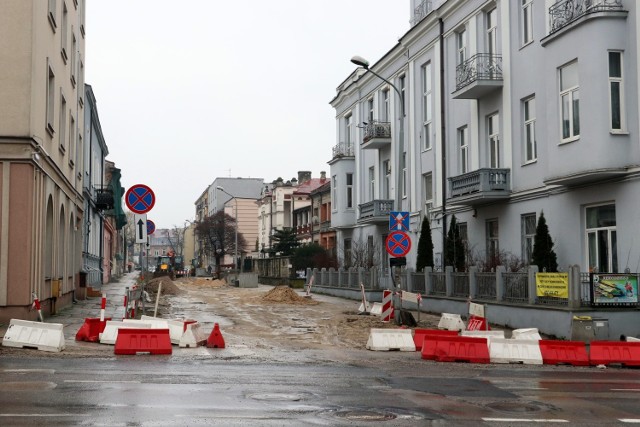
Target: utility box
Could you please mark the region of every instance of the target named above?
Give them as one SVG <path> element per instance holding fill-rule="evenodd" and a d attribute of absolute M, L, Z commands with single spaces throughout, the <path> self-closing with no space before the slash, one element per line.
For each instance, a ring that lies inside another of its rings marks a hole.
<path fill-rule="evenodd" d="M 571 337 L 571 341 L 583 341 L 587 343 L 591 341 L 596 339 L 595 331 L 594 326 L 594 322 L 592 318 L 587 316 L 574 316 L 572 320 Z"/>
<path fill-rule="evenodd" d="M 608 319 L 600 318 L 592 318 L 595 337 L 596 340 L 609 340 L 609 324 Z"/>
<path fill-rule="evenodd" d="M 55 279 L 51 281 L 51 295 L 54 299 L 61 296 L 61 280 Z"/>

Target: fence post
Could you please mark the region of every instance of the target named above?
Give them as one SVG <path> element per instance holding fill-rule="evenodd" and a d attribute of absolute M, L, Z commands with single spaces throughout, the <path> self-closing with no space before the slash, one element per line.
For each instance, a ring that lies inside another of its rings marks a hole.
<path fill-rule="evenodd" d="M 413 284 L 413 269 L 411 268 L 407 268 L 406 271 L 406 291 L 409 292 L 413 292 L 414 287 Z"/>
<path fill-rule="evenodd" d="M 372 267 L 369 269 L 370 279 L 370 288 L 373 289 L 378 289 L 380 288 L 378 280 L 378 270 L 376 267 Z"/>
<path fill-rule="evenodd" d="M 528 269 L 528 303 L 532 305 L 536 304 L 538 299 L 537 294 L 536 279 L 536 275 L 538 271 L 538 266 L 534 265 L 530 265 Z"/>
<path fill-rule="evenodd" d="M 453 266 L 446 266 L 445 269 L 445 282 L 446 296 L 448 297 L 452 297 L 453 295 L 453 290 L 454 286 L 453 281 Z"/>
<path fill-rule="evenodd" d="M 581 307 L 581 282 L 580 265 L 570 265 L 568 272 L 568 281 L 569 279 L 568 288 L 568 307 L 571 309 L 577 309 Z"/>
<path fill-rule="evenodd" d="M 479 269 L 475 266 L 471 266 L 470 265 L 468 275 L 469 273 L 469 298 L 474 300 L 477 296 L 477 285 L 476 274 L 478 270 Z"/>
<path fill-rule="evenodd" d="M 432 295 L 433 289 L 433 281 L 432 274 L 433 270 L 432 267 L 425 267 L 423 271 L 424 271 L 425 279 L 425 295 Z"/>
<path fill-rule="evenodd" d="M 507 272 L 505 266 L 500 265 L 496 267 L 496 301 L 503 301 L 504 299 L 505 290 L 503 273 Z"/>

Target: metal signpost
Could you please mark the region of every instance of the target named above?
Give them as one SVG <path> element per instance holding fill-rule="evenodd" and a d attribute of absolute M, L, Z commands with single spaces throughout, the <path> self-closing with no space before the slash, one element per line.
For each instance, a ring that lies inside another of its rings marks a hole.
<path fill-rule="evenodd" d="M 394 287 L 401 288 L 401 284 L 400 277 L 395 277 L 399 272 L 398 266 L 406 265 L 406 261 L 405 257 L 409 252 L 411 248 L 411 240 L 409 236 L 406 232 L 409 231 L 409 212 L 403 211 L 391 211 L 389 218 L 389 229 L 391 232 L 388 236 L 385 242 L 385 247 L 388 254 L 392 257 L 390 260 L 391 276 Z M 396 313 L 396 323 L 402 309 L 402 301 L 401 297 L 397 297 L 398 305 L 399 309 Z"/>
<path fill-rule="evenodd" d="M 151 188 L 143 184 L 137 184 L 130 187 L 125 194 L 125 202 L 127 207 L 135 214 L 141 215 L 145 214 L 151 210 L 155 204 L 155 194 Z M 136 218 L 134 224 L 136 235 L 136 243 L 140 243 L 140 256 L 142 256 L 143 250 L 143 244 L 147 243 L 147 264 L 146 268 L 148 271 L 148 248 L 149 244 L 147 238 L 148 225 L 147 224 L 146 215 L 144 215 L 144 220 L 141 218 Z M 140 264 L 142 264 L 142 260 L 140 259 Z"/>

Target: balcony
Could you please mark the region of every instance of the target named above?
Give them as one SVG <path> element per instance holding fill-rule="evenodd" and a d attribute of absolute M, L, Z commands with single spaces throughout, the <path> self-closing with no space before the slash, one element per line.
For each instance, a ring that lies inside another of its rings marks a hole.
<path fill-rule="evenodd" d="M 432 2 L 429 0 L 424 0 L 413 10 L 413 17 L 411 20 L 411 25 L 412 27 L 416 25 L 430 13 L 433 11 Z"/>
<path fill-rule="evenodd" d="M 622 11 L 623 6 L 621 0 L 559 0 L 549 8 L 549 26 L 551 34 L 564 28 L 583 17 L 592 14 L 604 12 L 617 12 Z"/>
<path fill-rule="evenodd" d="M 502 59 L 500 55 L 486 54 L 477 54 L 456 67 L 456 89 L 452 94 L 454 99 L 478 99 L 495 90 L 503 87 Z"/>
<path fill-rule="evenodd" d="M 449 184 L 449 194 L 448 201 L 452 203 L 472 206 L 507 199 L 510 197 L 510 169 L 496 169 L 484 168 L 454 177 L 448 178 Z"/>
<path fill-rule="evenodd" d="M 360 214 L 358 222 L 365 222 L 369 223 L 382 222 L 388 222 L 390 213 L 393 211 L 394 204 L 394 200 L 374 200 L 359 205 Z"/>
<path fill-rule="evenodd" d="M 367 123 L 364 128 L 364 135 L 362 145 L 361 144 L 362 149 L 379 149 L 391 144 L 391 127 L 389 122 L 373 122 L 371 123 Z"/>
<path fill-rule="evenodd" d="M 332 159 L 335 159 L 343 157 L 354 157 L 354 146 L 350 143 L 340 142 L 332 148 Z"/>

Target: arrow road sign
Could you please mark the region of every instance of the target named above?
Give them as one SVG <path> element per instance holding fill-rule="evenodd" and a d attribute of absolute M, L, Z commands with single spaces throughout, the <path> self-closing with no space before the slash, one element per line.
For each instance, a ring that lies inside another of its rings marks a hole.
<path fill-rule="evenodd" d="M 400 212 L 396 211 L 391 211 L 389 218 L 389 227 L 390 231 L 409 231 L 409 212 L 403 211 Z"/>
<path fill-rule="evenodd" d="M 135 239 L 135 243 L 147 243 L 147 214 L 134 214 L 134 223 Z"/>
<path fill-rule="evenodd" d="M 400 231 L 394 231 L 388 235 L 385 244 L 388 254 L 394 257 L 403 257 L 407 255 L 411 247 L 411 240 L 409 236 L 404 232 Z"/>
<path fill-rule="evenodd" d="M 155 203 L 155 196 L 153 191 L 148 186 L 141 184 L 136 184 L 128 189 L 125 195 L 125 203 L 130 210 L 136 214 L 142 214 L 146 213 L 152 209 Z"/>

